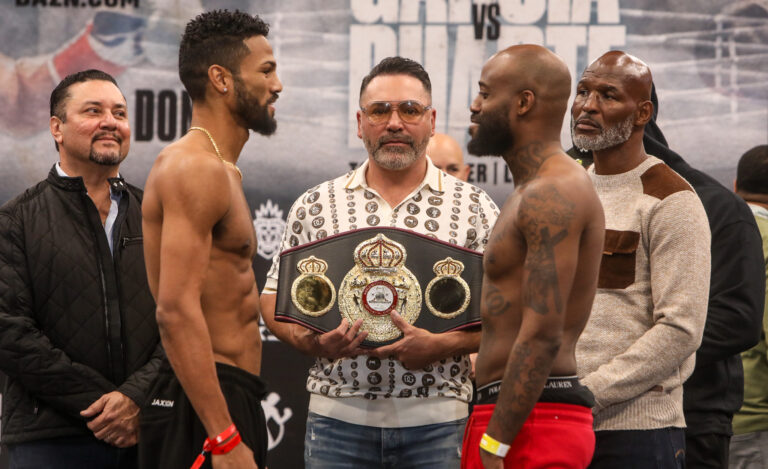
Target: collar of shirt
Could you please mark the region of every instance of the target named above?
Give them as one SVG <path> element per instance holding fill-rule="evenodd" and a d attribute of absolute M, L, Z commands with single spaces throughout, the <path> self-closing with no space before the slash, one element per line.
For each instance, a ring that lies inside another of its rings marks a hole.
<path fill-rule="evenodd" d="M 768 219 L 768 209 L 762 206 L 756 204 L 748 203 L 748 205 L 752 211 L 755 216 L 759 216 L 762 218 L 764 218 Z"/>
<path fill-rule="evenodd" d="M 113 190 L 113 184 L 110 184 L 110 206 L 108 215 L 104 223 L 104 228 L 110 250 L 113 254 L 113 243 L 114 225 L 118 214 L 119 204 L 122 197 L 122 190 Z M 61 167 L 60 162 L 56 162 L 56 169 L 59 176 L 64 177 L 70 177 Z M 120 178 L 119 173 L 117 178 Z"/>
<path fill-rule="evenodd" d="M 427 170 L 424 178 L 415 191 L 418 191 L 426 185 L 436 191 L 443 192 L 443 172 L 435 166 L 431 161 L 427 155 Z M 353 189 L 360 187 L 373 191 L 367 183 L 366 176 L 367 169 L 370 160 L 366 159 L 360 166 L 356 168 L 348 178 L 344 186 L 345 189 Z"/>

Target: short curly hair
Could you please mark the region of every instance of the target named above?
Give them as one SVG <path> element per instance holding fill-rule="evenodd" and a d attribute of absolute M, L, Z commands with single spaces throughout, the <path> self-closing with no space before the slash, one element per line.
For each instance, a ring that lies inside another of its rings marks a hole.
<path fill-rule="evenodd" d="M 234 75 L 239 72 L 241 61 L 250 51 L 243 41 L 254 36 L 268 36 L 269 25 L 256 15 L 252 15 L 236 10 L 232 12 L 225 10 L 214 10 L 200 14 L 187 24 L 181 40 L 179 55 L 179 76 L 191 99 L 195 101 L 203 99 L 208 78 L 208 68 L 212 65 L 216 64 L 229 69 Z"/>

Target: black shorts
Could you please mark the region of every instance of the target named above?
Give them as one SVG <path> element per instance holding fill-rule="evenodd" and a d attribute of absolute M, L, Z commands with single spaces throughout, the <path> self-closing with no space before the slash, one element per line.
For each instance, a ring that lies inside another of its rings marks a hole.
<path fill-rule="evenodd" d="M 153 385 L 140 415 L 139 461 L 141 469 L 188 469 L 201 451 L 204 440 L 208 435 L 171 368 L 166 361 L 161 368 L 158 378 Z M 238 368 L 216 362 L 217 375 L 232 418 L 245 444 L 253 451 L 255 461 L 261 469 L 266 467 L 267 441 L 267 428 L 261 402 L 266 393 L 265 383 L 258 377 Z M 211 458 L 209 454 L 202 468 L 211 468 Z"/>
<path fill-rule="evenodd" d="M 549 377 L 537 402 L 561 403 L 578 405 L 591 408 L 595 405 L 594 397 L 587 387 L 583 385 L 579 382 L 578 377 Z M 478 388 L 475 395 L 475 404 L 481 405 L 486 404 L 496 404 L 501 385 L 501 381 L 494 381 Z"/>

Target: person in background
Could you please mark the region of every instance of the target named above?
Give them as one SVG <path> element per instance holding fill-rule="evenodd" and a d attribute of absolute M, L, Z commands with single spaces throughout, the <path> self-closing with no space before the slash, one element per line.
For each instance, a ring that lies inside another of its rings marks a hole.
<path fill-rule="evenodd" d="M 464 163 L 462 148 L 454 138 L 446 134 L 437 133 L 429 139 L 426 152 L 433 164 L 440 169 L 462 181 L 467 181 L 471 169 L 470 166 Z"/>
<path fill-rule="evenodd" d="M 728 463 L 728 442 L 732 433 L 731 419 L 742 404 L 743 378 L 739 354 L 757 342 L 762 314 L 763 292 L 760 236 L 751 212 L 741 199 L 710 176 L 692 167 L 678 154 L 670 149 L 663 133 L 656 122 L 659 111 L 659 103 L 654 85 L 651 94 L 651 101 L 654 106 L 652 119 L 646 124 L 642 142 L 646 152 L 657 157 L 685 179 L 694 188 L 706 212 L 711 232 L 711 272 L 707 319 L 701 345 L 697 351 L 695 368 L 691 376 L 683 385 L 683 404 L 686 421 L 686 460 L 691 466 L 704 468 L 726 468 Z M 573 148 L 568 152 L 586 167 L 593 163 L 592 151 L 583 152 Z"/>
<path fill-rule="evenodd" d="M 578 83 L 571 111 L 573 143 L 578 149 L 592 151 L 594 162 L 588 170 L 605 210 L 606 234 L 597 292 L 589 320 L 577 344 L 576 355 L 580 378 L 594 395 L 596 404 L 593 409 L 596 438 L 595 454 L 590 467 L 596 468 L 639 467 L 682 468 L 685 464 L 685 419 L 683 413 L 683 383 L 693 371 L 696 350 L 700 344 L 706 318 L 710 271 L 710 231 L 701 201 L 688 183 L 659 159 L 647 153 L 643 144 L 644 128 L 654 115 L 651 99 L 652 76 L 649 67 L 639 59 L 620 51 L 610 51 L 587 67 Z"/>
<path fill-rule="evenodd" d="M 734 435 L 730 442 L 729 468 L 734 469 L 768 469 L 768 346 L 765 341 L 768 330 L 768 289 L 766 289 L 765 304 L 760 339 L 757 345 L 741 354 L 744 370 L 744 403 L 740 410 L 734 415 L 733 422 Z M 746 152 L 739 160 L 734 191 L 746 201 L 754 216 L 762 238 L 762 246 L 763 254 L 761 258 L 764 268 L 763 275 L 768 276 L 768 145 L 759 145 Z"/>
<path fill-rule="evenodd" d="M 731 421 L 735 412 L 741 407 L 744 384 L 740 353 L 755 345 L 759 338 L 763 308 L 764 289 L 760 234 L 748 207 L 740 198 L 710 176 L 690 166 L 680 155 L 669 149 L 665 137 L 656 122 L 659 106 L 654 88 L 651 99 L 654 106 L 653 118 L 646 126 L 643 141 L 646 152 L 657 157 L 680 175 L 694 188 L 706 212 L 711 234 L 711 272 L 707 316 L 701 344 L 696 353 L 696 362 L 693 372 L 683 386 L 683 406 L 686 423 L 686 463 L 695 468 L 724 469 L 728 467 L 729 440 L 732 433 Z"/>
<path fill-rule="evenodd" d="M 131 134 L 127 104 L 112 75 L 92 69 L 66 76 L 51 93 L 49 127 L 60 158 L 46 178 L 0 208 L 0 329 L 0 370 L 9 377 L 2 399 L 2 442 L 9 447 L 11 469 L 54 468 L 136 469 L 139 411 L 158 372 L 163 355 L 154 314 L 155 305 L 147 283 L 142 248 L 141 190 L 125 182 L 118 170 L 129 151 Z"/>

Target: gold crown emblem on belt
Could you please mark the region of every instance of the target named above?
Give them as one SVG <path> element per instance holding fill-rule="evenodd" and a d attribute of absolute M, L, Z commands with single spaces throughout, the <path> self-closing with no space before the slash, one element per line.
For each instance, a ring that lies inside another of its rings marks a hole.
<path fill-rule="evenodd" d="M 422 294 L 420 286 L 416 278 L 406 266 L 407 251 L 403 245 L 380 233 L 374 237 L 359 243 L 354 251 L 355 266 L 347 273 L 340 285 L 338 305 L 341 315 L 352 323 L 359 319 L 363 319 L 362 330 L 368 331 L 367 341 L 382 342 L 394 339 L 400 336 L 401 332 L 391 320 L 389 313 L 395 309 L 408 323 L 413 324 L 421 311 Z"/>
<path fill-rule="evenodd" d="M 378 234 L 376 237 L 361 243 L 357 246 L 354 252 L 354 260 L 356 264 L 366 271 L 377 270 L 394 270 L 398 269 L 400 265 L 404 264 L 406 257 L 406 251 L 403 245 L 388 238 L 382 234 Z"/>
<path fill-rule="evenodd" d="M 457 276 L 461 274 L 464 269 L 464 265 L 459 261 L 455 260 L 450 257 L 446 257 L 448 258 L 442 260 L 435 263 L 433 267 L 433 271 L 436 275 L 441 276 Z"/>
<path fill-rule="evenodd" d="M 326 261 L 319 259 L 314 256 L 309 256 L 311 257 L 300 260 L 297 266 L 297 270 L 303 274 L 323 274 L 328 270 L 328 265 Z"/>

